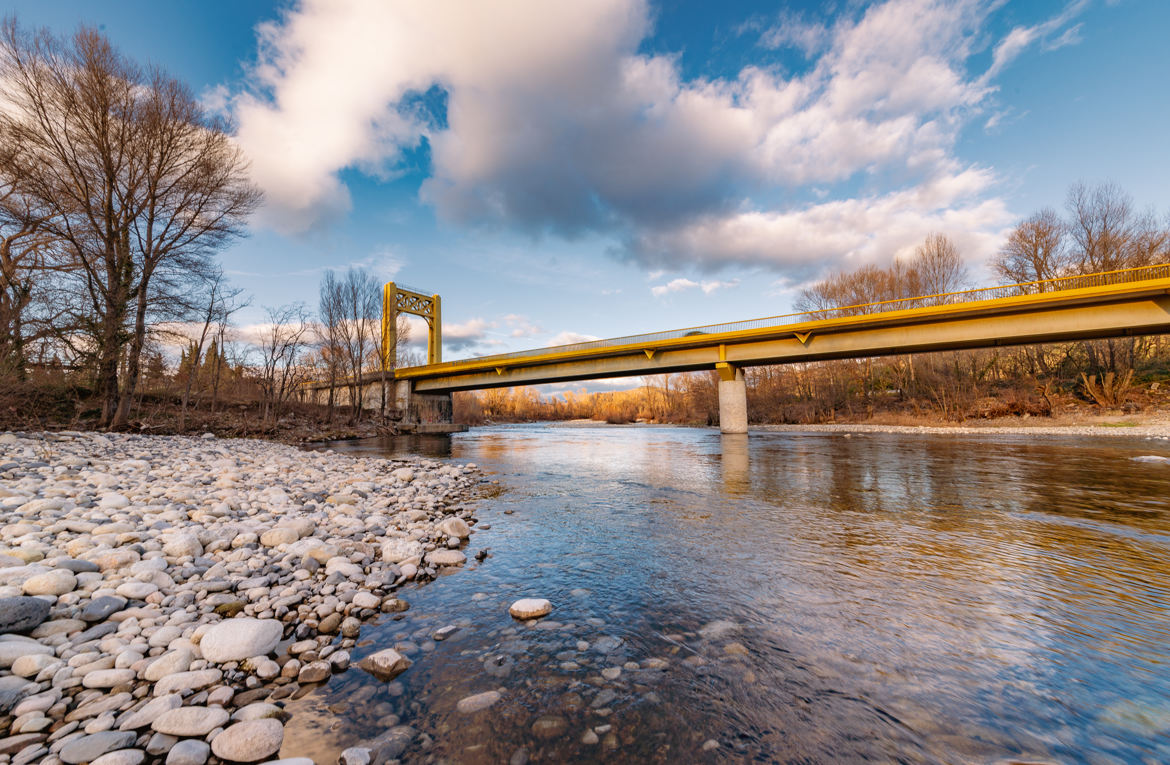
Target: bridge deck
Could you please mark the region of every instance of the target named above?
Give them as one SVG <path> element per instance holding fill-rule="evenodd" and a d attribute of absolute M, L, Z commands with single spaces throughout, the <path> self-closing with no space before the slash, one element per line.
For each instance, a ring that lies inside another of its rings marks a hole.
<path fill-rule="evenodd" d="M 939 350 L 1170 332 L 1170 263 L 1146 267 L 936 295 L 921 296 L 839 308 L 629 336 L 396 369 L 395 379 L 411 380 L 417 392 L 437 392 L 707 369 L 726 364 L 740 366 Z"/>

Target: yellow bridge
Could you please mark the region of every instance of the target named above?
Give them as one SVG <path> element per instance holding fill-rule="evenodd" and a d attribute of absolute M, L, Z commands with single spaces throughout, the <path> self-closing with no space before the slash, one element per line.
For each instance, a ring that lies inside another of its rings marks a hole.
<path fill-rule="evenodd" d="M 713 369 L 720 374 L 720 421 L 723 432 L 747 432 L 746 389 L 742 368 L 757 365 L 1163 333 L 1170 333 L 1170 263 L 1152 266 L 936 295 L 920 296 L 801 314 L 790 314 L 725 324 L 711 325 L 444 362 L 440 359 L 438 297 L 387 284 L 383 331 L 392 335 L 398 311 L 425 315 L 431 328 L 427 365 L 395 369 L 396 403 L 405 412 L 425 400 L 448 402 L 452 391 Z"/>

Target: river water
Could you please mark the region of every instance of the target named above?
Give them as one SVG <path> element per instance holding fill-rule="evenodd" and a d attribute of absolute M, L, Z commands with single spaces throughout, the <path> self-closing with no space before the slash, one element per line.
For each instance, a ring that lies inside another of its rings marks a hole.
<path fill-rule="evenodd" d="M 1170 455 L 1170 441 L 1059 436 L 777 433 L 725 436 L 704 428 L 522 426 L 483 427 L 452 437 L 333 443 L 331 449 L 395 455 L 417 453 L 477 463 L 500 482 L 478 505 L 479 526 L 465 553 L 488 549 L 491 557 L 401 595 L 413 608 L 364 630 L 354 657 L 395 644 L 415 662 L 390 685 L 353 669 L 287 706 L 293 714 L 282 753 L 335 762 L 340 750 L 403 723 L 420 733 L 404 760 L 459 763 L 538 762 L 1170 762 L 1170 464 L 1136 457 Z M 529 626 L 511 619 L 506 607 L 522 596 L 550 598 L 553 614 Z M 492 690 L 503 694 L 496 704 L 472 715 L 455 711 L 461 697 Z M 430 636 L 446 624 L 460 629 L 441 643 Z"/>

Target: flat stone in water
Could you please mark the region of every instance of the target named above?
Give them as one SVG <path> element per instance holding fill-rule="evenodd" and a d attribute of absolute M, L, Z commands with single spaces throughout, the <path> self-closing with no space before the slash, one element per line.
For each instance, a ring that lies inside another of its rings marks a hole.
<path fill-rule="evenodd" d="M 384 649 L 361 660 L 357 666 L 383 680 L 389 680 L 401 673 L 411 665 L 410 661 L 397 651 L 393 649 Z"/>
<path fill-rule="evenodd" d="M 466 714 L 471 714 L 488 708 L 500 700 L 501 694 L 497 691 L 488 691 L 463 698 L 457 704 L 456 708 L 458 712 Z"/>
<path fill-rule="evenodd" d="M 509 613 L 515 618 L 525 620 L 544 616 L 551 612 L 552 608 L 552 604 L 549 600 L 540 598 L 524 598 L 514 602 L 509 609 Z"/>
<path fill-rule="evenodd" d="M 537 738 L 546 739 L 553 739 L 562 736 L 568 728 L 568 724 L 565 718 L 552 715 L 547 715 L 539 718 L 532 724 L 532 732 Z"/>

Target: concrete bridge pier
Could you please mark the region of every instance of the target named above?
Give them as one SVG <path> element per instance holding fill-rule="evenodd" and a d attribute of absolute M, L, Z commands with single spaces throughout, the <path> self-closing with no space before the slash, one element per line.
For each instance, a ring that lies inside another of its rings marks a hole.
<path fill-rule="evenodd" d="M 742 369 L 725 362 L 718 362 L 715 367 L 720 377 L 718 388 L 720 429 L 723 434 L 746 434 L 748 430 L 746 390 L 746 381 Z"/>
<path fill-rule="evenodd" d="M 402 432 L 425 434 L 445 434 L 467 431 L 467 425 L 453 424 L 453 402 L 451 393 L 419 393 L 413 390 L 413 383 L 409 380 L 397 380 L 394 386 L 394 408 L 400 415 L 399 427 Z"/>

